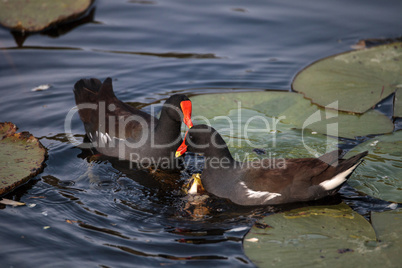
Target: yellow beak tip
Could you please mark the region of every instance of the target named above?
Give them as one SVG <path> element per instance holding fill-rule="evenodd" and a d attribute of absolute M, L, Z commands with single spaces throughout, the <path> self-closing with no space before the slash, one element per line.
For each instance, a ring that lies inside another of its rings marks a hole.
<path fill-rule="evenodd" d="M 177 158 L 181 156 L 182 154 L 180 152 L 176 151 L 175 156 Z"/>

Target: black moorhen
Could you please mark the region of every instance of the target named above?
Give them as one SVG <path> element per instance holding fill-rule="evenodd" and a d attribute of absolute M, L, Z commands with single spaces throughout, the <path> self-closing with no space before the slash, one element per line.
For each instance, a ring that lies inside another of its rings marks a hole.
<path fill-rule="evenodd" d="M 242 163 L 233 159 L 225 142 L 217 131 L 211 127 L 204 125 L 198 125 L 189 129 L 182 144 L 175 153 L 178 157 L 188 150 L 195 153 L 203 153 L 205 160 L 204 169 L 201 175 L 201 182 L 206 191 L 222 198 L 227 198 L 238 205 L 271 205 L 316 200 L 336 193 L 348 177 L 361 162 L 363 157 L 367 155 L 367 151 L 347 159 L 339 159 L 341 150 L 332 151 L 318 158 L 284 159 L 275 162 L 270 159 Z"/>
<path fill-rule="evenodd" d="M 114 94 L 112 84 L 112 79 L 108 78 L 102 83 L 98 79 L 93 78 L 89 79 L 80 79 L 74 86 L 74 94 L 80 117 L 84 125 L 86 133 L 91 142 L 93 147 L 99 152 L 105 155 L 136 162 L 141 166 L 153 166 L 157 168 L 168 169 L 173 169 L 178 168 L 178 161 L 174 155 L 177 148 L 182 143 L 181 134 L 181 122 L 183 121 L 190 128 L 192 127 L 191 114 L 192 109 L 191 102 L 185 95 L 177 94 L 170 97 L 165 103 L 162 108 L 160 118 L 158 119 L 119 100 Z"/>

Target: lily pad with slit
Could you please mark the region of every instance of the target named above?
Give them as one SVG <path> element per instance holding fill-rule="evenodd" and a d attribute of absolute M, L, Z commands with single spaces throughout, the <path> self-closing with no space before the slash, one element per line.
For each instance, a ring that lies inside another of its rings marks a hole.
<path fill-rule="evenodd" d="M 370 223 L 363 217 L 343 203 L 335 206 L 316 206 L 297 209 L 282 213 L 270 215 L 258 221 L 244 238 L 244 246 L 245 254 L 259 267 L 367 267 L 372 264 L 367 259 L 375 252 L 376 240 L 376 234 Z"/>
<path fill-rule="evenodd" d="M 93 0 L 70 0 L 66 1 L 60 0 L 11 0 L 9 1 L 0 1 L 0 24 L 15 31 L 25 31 L 34 32 L 43 30 L 58 23 L 71 20 L 77 18 L 85 13 L 87 9 L 91 6 Z"/>
<path fill-rule="evenodd" d="M 402 203 L 402 131 L 398 131 L 391 134 L 376 137 L 361 144 L 352 149 L 345 157 L 347 158 L 364 151 L 368 150 L 369 154 L 365 158 L 362 164 L 357 168 L 348 181 L 349 185 L 366 194 L 383 200 Z"/>
<path fill-rule="evenodd" d="M 0 162 L 0 195 L 2 195 L 13 190 L 20 185 L 28 181 L 32 177 L 36 175 L 42 171 L 44 166 L 46 155 L 46 150 L 39 141 L 39 140 L 27 132 L 16 133 L 17 127 L 11 123 L 8 122 L 4 123 L 0 123 L 0 159 L 3 159 Z"/>
<path fill-rule="evenodd" d="M 313 63 L 297 74 L 293 82 L 292 87 L 295 91 L 301 93 L 307 98 L 311 99 L 312 102 L 324 107 L 338 100 L 337 110 L 355 113 L 365 113 L 373 107 L 379 102 L 387 97 L 402 85 L 402 42 L 396 42 L 390 44 L 382 45 L 366 49 L 358 50 L 332 56 Z"/>
<path fill-rule="evenodd" d="M 231 112 L 234 113 L 240 109 L 245 109 L 257 112 L 261 118 L 266 117 L 269 121 L 273 118 L 281 123 L 286 124 L 291 128 L 295 128 L 303 130 L 309 130 L 310 133 L 318 133 L 331 136 L 349 138 L 353 139 L 357 136 L 364 136 L 372 134 L 379 134 L 392 132 L 393 128 L 393 123 L 384 115 L 372 109 L 363 115 L 356 115 L 340 112 L 334 109 L 338 106 L 336 102 L 325 109 L 317 106 L 306 99 L 300 94 L 288 92 L 272 91 L 263 91 L 261 92 L 244 92 L 217 94 L 208 94 L 191 97 L 193 104 L 193 117 L 201 121 L 205 121 L 214 118 L 222 120 Z M 244 125 L 249 120 L 257 120 L 259 119 L 244 118 L 239 115 L 235 122 L 243 120 Z"/>

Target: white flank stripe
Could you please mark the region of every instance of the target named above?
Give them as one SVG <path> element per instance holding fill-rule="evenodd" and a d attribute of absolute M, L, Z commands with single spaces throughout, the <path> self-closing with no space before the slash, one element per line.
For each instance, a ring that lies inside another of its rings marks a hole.
<path fill-rule="evenodd" d="M 100 132 L 99 133 L 100 137 L 103 143 L 106 144 L 108 141 L 108 139 L 104 133 Z"/>
<path fill-rule="evenodd" d="M 107 132 L 106 134 L 105 134 L 108 140 L 111 141 L 111 138 Z"/>
<path fill-rule="evenodd" d="M 112 137 L 107 133 L 104 134 L 104 133 L 96 131 L 95 133 L 95 137 L 100 137 L 101 141 L 106 144 L 109 140 L 110 142 L 112 141 Z M 125 141 L 125 139 L 122 139 L 117 137 L 113 137 L 113 139 L 120 141 Z M 89 138 L 90 136 L 91 141 L 93 141 L 93 138 L 91 133 L 89 133 Z"/>
<path fill-rule="evenodd" d="M 359 163 L 358 163 L 347 170 L 338 174 L 332 178 L 328 180 L 321 182 L 319 185 L 323 187 L 327 191 L 335 189 L 337 187 L 346 181 L 346 177 L 356 168 Z"/>
<path fill-rule="evenodd" d="M 246 186 L 244 182 L 240 182 L 240 185 L 244 187 L 246 191 L 246 194 L 248 198 L 257 199 L 263 199 L 264 197 L 265 201 L 267 201 L 279 196 L 281 196 L 281 194 L 277 193 L 273 193 L 266 191 L 255 191 L 250 189 Z"/>

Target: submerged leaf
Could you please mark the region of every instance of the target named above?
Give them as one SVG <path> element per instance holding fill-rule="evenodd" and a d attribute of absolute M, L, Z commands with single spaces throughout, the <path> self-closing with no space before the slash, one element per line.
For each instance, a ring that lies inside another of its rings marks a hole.
<path fill-rule="evenodd" d="M 316 62 L 304 69 L 296 76 L 292 86 L 293 90 L 303 94 L 313 102 L 321 106 L 325 106 L 338 100 L 338 110 L 356 113 L 363 113 L 367 111 L 379 102 L 394 92 L 398 85 L 402 85 L 402 42 L 395 43 L 354 51 L 332 56 Z"/>
<path fill-rule="evenodd" d="M 17 206 L 22 206 L 27 204 L 20 202 L 8 199 L 3 198 L 1 199 L 0 200 L 0 204 L 6 205 Z"/>

